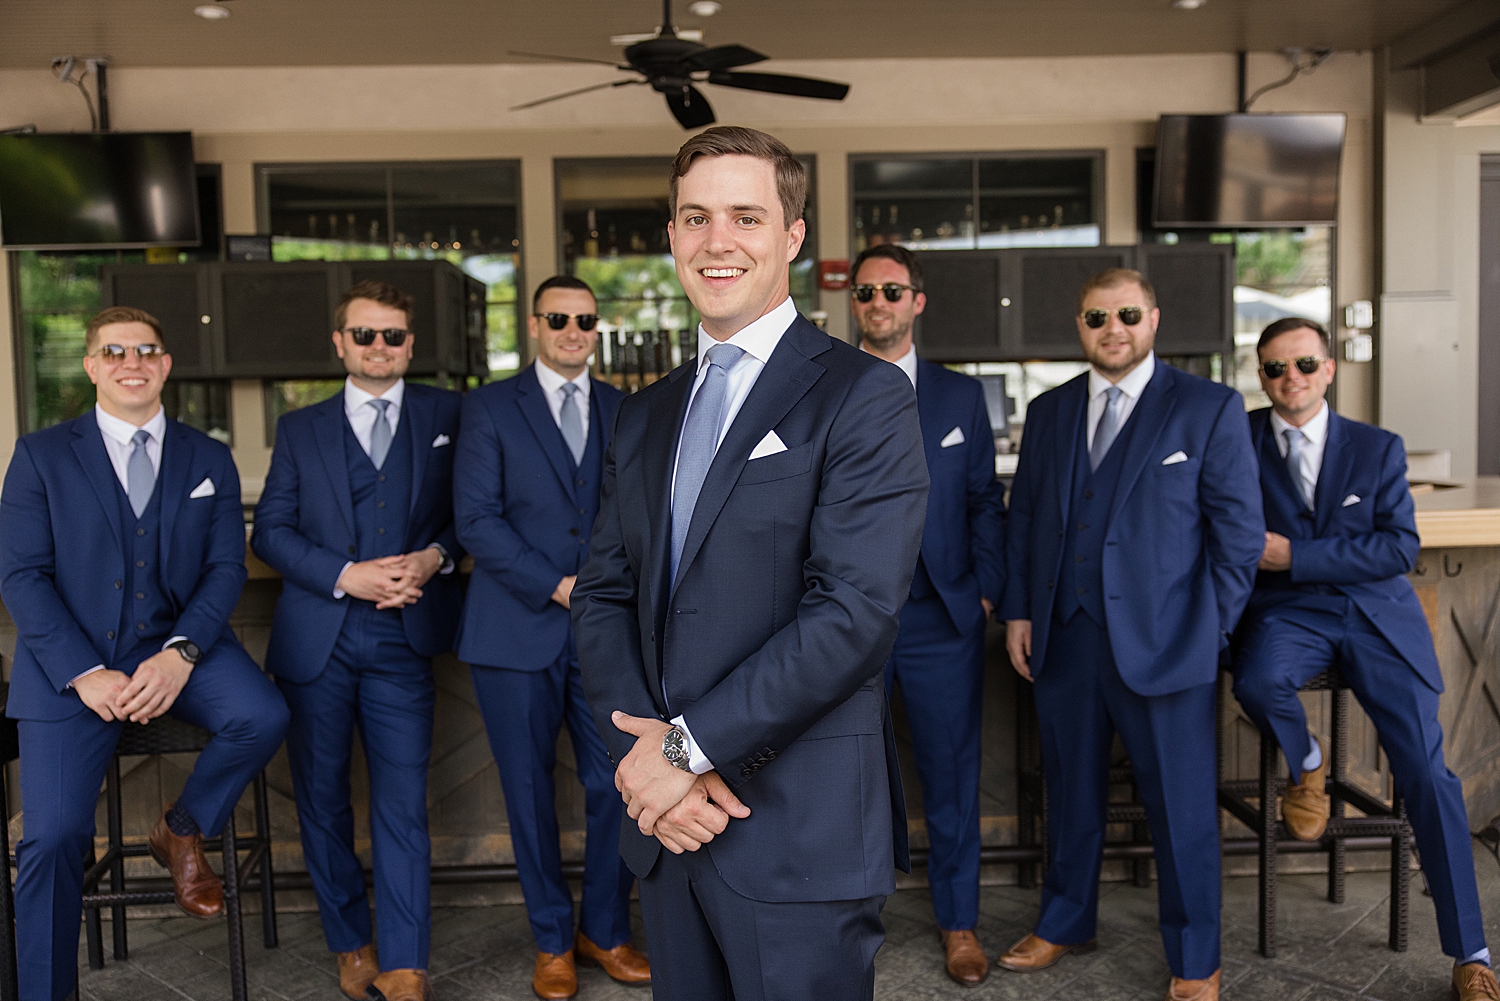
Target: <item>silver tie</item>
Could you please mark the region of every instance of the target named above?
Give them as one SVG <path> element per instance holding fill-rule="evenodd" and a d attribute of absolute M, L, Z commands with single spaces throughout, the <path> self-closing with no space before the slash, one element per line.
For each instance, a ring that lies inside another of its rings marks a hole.
<path fill-rule="evenodd" d="M 1283 432 L 1287 445 L 1286 463 L 1294 485 L 1305 506 L 1311 511 L 1314 506 L 1313 491 L 1305 479 L 1303 472 L 1303 446 L 1309 443 L 1303 432 L 1295 428 L 1288 428 Z"/>
<path fill-rule="evenodd" d="M 702 384 L 693 400 L 683 428 L 672 500 L 671 570 L 671 586 L 675 584 L 679 564 L 697 499 L 716 451 L 723 422 L 727 392 L 727 374 L 744 354 L 744 350 L 734 345 L 720 344 L 710 349 L 705 357 L 709 367 Z"/>
<path fill-rule="evenodd" d="M 154 490 L 156 475 L 145 446 L 151 437 L 146 430 L 137 430 L 131 440 L 132 448 L 127 463 L 127 494 L 135 517 L 140 518 L 148 503 Z"/>
<path fill-rule="evenodd" d="M 1118 386 L 1110 386 L 1106 391 L 1107 399 L 1104 410 L 1096 427 L 1092 446 L 1089 451 L 1090 471 L 1095 471 L 1103 461 L 1118 434 L 1119 427 L 1118 404 L 1123 392 Z"/>
<path fill-rule="evenodd" d="M 387 414 L 392 402 L 384 399 L 374 399 L 368 402 L 377 409 L 377 416 L 371 434 L 369 458 L 377 469 L 381 469 L 393 442 L 393 434 Z"/>
<path fill-rule="evenodd" d="M 580 408 L 577 401 L 577 397 L 581 390 L 577 383 L 567 382 L 562 387 L 564 396 L 559 413 L 560 431 L 575 461 L 575 465 L 581 466 L 587 442 L 587 437 Z"/>

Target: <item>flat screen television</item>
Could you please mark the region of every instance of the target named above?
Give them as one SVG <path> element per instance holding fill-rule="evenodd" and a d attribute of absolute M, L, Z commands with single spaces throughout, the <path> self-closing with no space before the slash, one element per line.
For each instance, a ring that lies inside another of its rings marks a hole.
<path fill-rule="evenodd" d="M 100 249 L 191 246 L 201 244 L 199 212 L 191 132 L 165 133 L 67 133 L 0 136 L 0 246 L 10 249 Z"/>
<path fill-rule="evenodd" d="M 1158 123 L 1153 224 L 1156 228 L 1292 226 L 1335 223 L 1339 170 L 1346 116 L 1340 113 L 1290 114 L 1162 115 Z"/>

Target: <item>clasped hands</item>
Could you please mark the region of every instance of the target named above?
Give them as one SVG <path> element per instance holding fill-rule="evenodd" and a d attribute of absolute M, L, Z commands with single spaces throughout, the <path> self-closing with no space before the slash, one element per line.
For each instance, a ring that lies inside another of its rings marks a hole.
<path fill-rule="evenodd" d="M 193 667 L 174 647 L 157 653 L 141 662 L 132 675 L 110 669 L 97 670 L 73 681 L 73 687 L 83 702 L 106 722 L 118 720 L 143 724 L 169 710 L 187 682 Z"/>
<path fill-rule="evenodd" d="M 672 725 L 657 719 L 636 717 L 617 711 L 612 714 L 612 722 L 621 731 L 638 738 L 633 748 L 616 769 L 615 781 L 629 814 L 644 835 L 655 836 L 673 854 L 696 850 L 726 829 L 731 818 L 744 820 L 751 812 L 731 791 L 715 770 L 698 775 L 674 767 L 662 754 L 662 740 Z"/>
<path fill-rule="evenodd" d="M 437 547 L 428 548 L 404 554 L 353 563 L 346 568 L 338 580 L 335 588 L 355 598 L 375 602 L 378 609 L 395 609 L 414 603 L 422 597 L 422 586 L 442 567 L 443 557 Z"/>

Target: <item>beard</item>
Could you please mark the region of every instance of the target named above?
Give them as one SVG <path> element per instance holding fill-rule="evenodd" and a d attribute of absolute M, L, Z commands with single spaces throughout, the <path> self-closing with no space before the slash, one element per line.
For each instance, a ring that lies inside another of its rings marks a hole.
<path fill-rule="evenodd" d="M 1127 359 L 1118 363 L 1111 361 L 1101 352 L 1086 352 L 1088 361 L 1098 372 L 1108 377 L 1122 376 L 1132 370 L 1150 354 L 1153 348 L 1153 343 L 1142 344 L 1137 342 Z"/>
<path fill-rule="evenodd" d="M 903 324 L 898 317 L 885 333 L 874 332 L 868 329 L 862 319 L 859 323 L 861 338 L 873 349 L 883 351 L 890 349 L 899 343 L 911 333 L 914 323 L 914 318 L 908 318 Z"/>

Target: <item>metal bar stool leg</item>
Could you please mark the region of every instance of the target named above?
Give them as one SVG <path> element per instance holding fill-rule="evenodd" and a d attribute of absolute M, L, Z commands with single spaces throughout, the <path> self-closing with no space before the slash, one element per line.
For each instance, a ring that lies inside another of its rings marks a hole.
<path fill-rule="evenodd" d="M 1345 817 L 1345 804 L 1340 791 L 1345 780 L 1348 728 L 1348 690 L 1341 687 L 1341 682 L 1335 684 L 1331 692 L 1332 716 L 1329 779 L 1327 783 L 1330 796 L 1330 816 L 1333 823 Z M 1345 899 L 1346 849 L 1344 839 L 1336 836 L 1330 840 L 1328 871 L 1328 901 L 1341 905 Z"/>
<path fill-rule="evenodd" d="M 1398 833 L 1392 838 L 1391 883 L 1391 900 L 1389 920 L 1389 949 L 1398 952 L 1406 952 L 1408 945 L 1408 925 L 1411 880 L 1409 867 L 1412 836 L 1402 798 L 1398 792 L 1393 797 L 1392 816 L 1400 822 Z"/>
<path fill-rule="evenodd" d="M 90 968 L 96 970 L 102 969 L 105 963 L 102 936 L 102 925 L 98 907 L 86 907 L 84 916 L 88 955 Z M 85 862 L 85 870 L 91 869 L 97 860 L 97 852 L 91 847 Z M 91 888 L 85 884 L 84 891 L 89 892 Z"/>
<path fill-rule="evenodd" d="M 224 905 L 228 928 L 228 942 L 230 966 L 231 994 L 233 1001 L 247 1001 L 247 987 L 243 938 L 238 863 L 238 849 L 234 817 L 232 809 L 222 832 L 222 849 L 223 853 L 222 876 L 224 891 Z"/>
<path fill-rule="evenodd" d="M 0 1001 L 17 1001 L 19 994 L 17 975 L 17 959 L 15 939 L 14 900 L 10 872 L 10 849 L 8 831 L 8 790 L 6 778 L 6 765 L 0 762 L 0 861 L 4 866 L 3 877 L 0 881 Z"/>
<path fill-rule="evenodd" d="M 122 894 L 125 889 L 124 882 L 123 835 L 121 793 L 121 778 L 118 756 L 111 756 L 106 787 L 109 850 L 114 854 L 109 877 L 111 893 Z M 111 906 L 112 922 L 113 956 L 116 961 L 124 961 L 128 959 L 126 907 L 122 902 Z"/>
<path fill-rule="evenodd" d="M 1260 737 L 1260 826 L 1257 833 L 1259 850 L 1258 908 L 1259 914 L 1258 944 L 1260 953 L 1267 958 L 1274 958 L 1277 951 L 1277 808 L 1276 810 L 1279 749 L 1273 736 L 1262 733 Z"/>
<path fill-rule="evenodd" d="M 268 949 L 277 947 L 279 943 L 276 909 L 271 835 L 269 825 L 268 791 L 265 776 L 263 771 L 255 778 L 254 787 L 256 822 L 256 838 L 264 848 L 259 867 L 262 919 L 264 947 Z"/>

